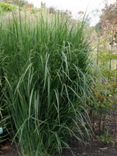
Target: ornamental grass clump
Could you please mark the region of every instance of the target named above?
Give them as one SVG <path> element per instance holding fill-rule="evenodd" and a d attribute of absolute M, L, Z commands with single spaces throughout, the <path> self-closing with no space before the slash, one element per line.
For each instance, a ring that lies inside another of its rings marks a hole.
<path fill-rule="evenodd" d="M 90 47 L 84 32 L 85 32 L 85 22 L 80 23 L 74 22 L 59 14 L 53 15 L 52 16 L 48 15 L 24 16 L 19 15 L 15 17 L 15 15 L 4 23 L 1 20 L 0 35 L 0 51 L 2 54 L 1 61 L 2 59 L 2 70 L 5 83 L 5 103 L 8 107 L 10 118 L 10 122 L 13 128 L 15 135 L 13 141 L 16 141 L 19 145 L 22 155 L 33 156 L 42 156 L 53 155 L 57 151 L 61 153 L 63 147 L 70 148 L 68 144 L 69 138 L 73 136 L 81 142 L 84 142 L 91 137 L 90 129 L 91 130 L 89 117 L 87 112 L 88 108 L 88 103 L 90 102 L 91 86 L 89 66 L 90 65 L 89 56 Z"/>

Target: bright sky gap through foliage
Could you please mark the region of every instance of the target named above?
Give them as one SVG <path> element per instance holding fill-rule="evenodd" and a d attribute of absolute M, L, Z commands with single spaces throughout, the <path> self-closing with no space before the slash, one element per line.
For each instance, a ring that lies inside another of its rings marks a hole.
<path fill-rule="evenodd" d="M 78 12 L 80 11 L 87 12 L 88 16 L 89 14 L 90 20 L 91 25 L 96 25 L 94 24 L 98 23 L 99 19 L 100 11 L 104 6 L 104 4 L 107 2 L 109 4 L 113 3 L 117 0 L 28 0 L 28 2 L 32 3 L 36 7 L 40 7 L 41 3 L 41 2 L 46 3 L 46 6 L 49 7 L 53 7 L 57 9 L 63 10 L 67 10 L 71 11 L 74 18 L 77 18 L 78 16 Z"/>

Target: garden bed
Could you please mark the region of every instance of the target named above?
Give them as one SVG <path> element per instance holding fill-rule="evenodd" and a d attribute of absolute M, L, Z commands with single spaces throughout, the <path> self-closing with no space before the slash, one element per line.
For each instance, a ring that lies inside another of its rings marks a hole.
<path fill-rule="evenodd" d="M 92 142 L 92 144 L 87 146 L 83 146 L 79 145 L 77 141 L 72 140 L 71 145 L 72 143 L 72 149 L 75 156 L 116 156 L 117 152 L 117 145 L 105 145 L 96 141 Z M 15 146 L 13 145 L 12 147 L 10 143 L 6 143 L 5 145 L 1 147 L 0 155 L 3 156 L 19 156 Z M 68 150 L 64 150 L 63 154 L 60 156 L 73 156 L 72 152 L 71 152 Z M 58 156 L 60 155 L 55 155 Z"/>

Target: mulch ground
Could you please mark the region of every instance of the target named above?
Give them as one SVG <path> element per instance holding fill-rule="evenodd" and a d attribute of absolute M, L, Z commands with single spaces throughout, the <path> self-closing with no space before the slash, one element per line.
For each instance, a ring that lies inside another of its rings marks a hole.
<path fill-rule="evenodd" d="M 9 142 L 8 142 L 4 143 L 4 144 L 0 146 L 0 156 L 19 156 L 17 151 L 17 147 L 16 149 L 15 145 L 13 145 Z"/>
<path fill-rule="evenodd" d="M 81 146 L 80 144 L 80 147 L 76 141 L 72 141 L 72 148 L 71 146 L 72 152 L 68 150 L 64 150 L 62 155 L 61 156 L 117 156 L 117 145 L 107 145 L 109 146 L 100 143 L 98 142 L 93 142 L 92 144 L 85 146 Z M 11 145 L 10 143 L 6 143 L 3 147 L 2 145 L 0 151 L 0 156 L 19 156 L 19 155 L 15 147 L 16 146 Z M 60 156 L 60 155 L 57 154 L 56 156 Z"/>
<path fill-rule="evenodd" d="M 86 146 L 80 145 L 77 144 L 79 143 L 72 141 L 73 146 L 71 147 L 72 151 L 72 152 L 68 150 L 64 150 L 63 154 L 61 155 L 55 155 L 58 156 L 117 156 L 117 145 L 105 145 L 101 143 L 100 143 L 97 141 L 92 142 L 91 144 Z"/>

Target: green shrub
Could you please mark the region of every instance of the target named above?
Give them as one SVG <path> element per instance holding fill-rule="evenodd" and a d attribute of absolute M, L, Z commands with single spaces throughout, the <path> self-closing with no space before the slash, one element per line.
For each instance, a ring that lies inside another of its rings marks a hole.
<path fill-rule="evenodd" d="M 0 14 L 1 12 L 5 12 L 14 11 L 16 9 L 14 5 L 13 7 L 13 5 L 2 2 L 0 2 Z"/>
<path fill-rule="evenodd" d="M 88 103 L 90 102 L 91 86 L 90 72 L 88 68 L 90 64 L 89 58 L 90 52 L 89 54 L 90 49 L 89 44 L 84 34 L 85 28 L 84 22 L 78 24 L 71 21 L 60 15 L 31 17 L 25 18 L 19 15 L 19 17 L 14 17 L 5 23 L 1 23 L 0 36 L 0 48 L 4 56 L 3 61 L 4 73 L 4 77 L 7 83 L 5 101 L 9 108 L 12 123 L 16 134 L 14 139 L 18 140 L 23 155 L 34 156 L 38 155 L 39 156 L 52 155 L 57 151 L 61 152 L 63 147 L 70 147 L 67 143 L 70 136 L 76 137 L 79 141 L 84 142 L 91 137 L 91 132 L 90 122 L 87 111 L 88 109 Z"/>
<path fill-rule="evenodd" d="M 112 144 L 113 143 L 113 139 L 111 135 L 110 135 L 108 131 L 105 131 L 104 133 L 97 137 L 98 140 L 104 144 Z"/>

